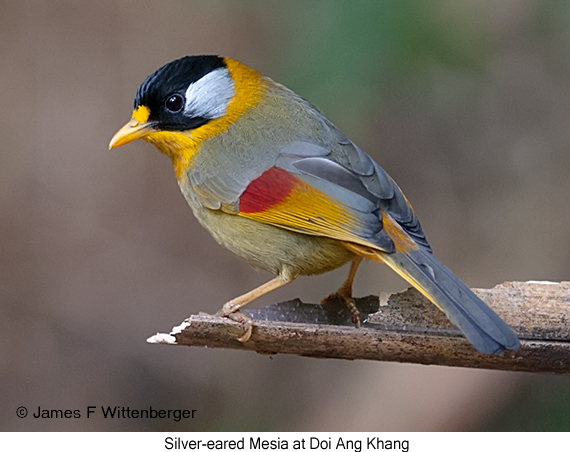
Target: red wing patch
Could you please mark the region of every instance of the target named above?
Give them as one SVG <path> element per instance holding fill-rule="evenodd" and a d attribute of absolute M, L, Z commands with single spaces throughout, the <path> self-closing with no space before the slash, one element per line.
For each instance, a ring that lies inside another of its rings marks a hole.
<path fill-rule="evenodd" d="M 329 195 L 282 169 L 274 167 L 264 172 L 261 176 L 251 182 L 240 197 L 238 215 L 252 220 L 301 233 L 325 237 L 384 250 L 370 242 L 367 238 L 359 236 L 358 231 L 365 227 L 364 219 L 345 205 Z"/>
<path fill-rule="evenodd" d="M 294 187 L 297 185 L 298 181 L 293 175 L 282 169 L 276 167 L 272 167 L 264 172 L 261 176 L 251 182 L 243 193 L 240 198 L 239 209 L 240 213 L 250 214 L 262 212 L 284 201 L 291 193 Z"/>

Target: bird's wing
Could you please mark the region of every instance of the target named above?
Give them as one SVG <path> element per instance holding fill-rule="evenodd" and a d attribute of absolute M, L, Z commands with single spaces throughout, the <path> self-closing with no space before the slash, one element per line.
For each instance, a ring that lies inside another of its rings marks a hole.
<path fill-rule="evenodd" d="M 331 151 L 317 155 L 315 151 L 311 156 L 306 150 L 308 143 L 297 142 L 288 146 L 287 152 L 282 151 L 277 161 L 278 166 L 300 177 L 303 181 L 348 204 L 359 198 L 373 204 L 373 208 L 368 204 L 363 202 L 352 204 L 359 211 L 364 210 L 368 213 L 374 213 L 377 217 L 381 217 L 380 212 L 386 214 L 422 248 L 431 252 L 431 249 L 409 202 L 395 182 L 370 156 L 349 140 L 333 125 L 329 123 L 330 130 L 334 135 L 334 142 L 327 146 Z"/>
<path fill-rule="evenodd" d="M 420 225 L 408 201 L 391 177 L 362 150 L 355 145 L 331 125 L 335 140 L 327 145 L 306 141 L 295 141 L 282 148 L 273 166 L 267 169 L 258 177 L 250 182 L 239 198 L 238 214 L 259 221 L 309 234 L 322 235 L 340 240 L 369 245 L 386 252 L 392 252 L 399 246 L 406 248 L 419 246 L 427 251 L 431 250 Z"/>
<path fill-rule="evenodd" d="M 323 236 L 364 245 L 370 245 L 382 251 L 393 252 L 399 242 L 430 250 L 420 225 L 408 201 L 391 177 L 363 151 L 345 137 L 334 125 L 327 123 L 330 133 L 324 143 L 305 139 L 293 141 L 273 152 L 254 153 L 263 156 L 251 165 L 235 164 L 224 159 L 211 166 L 215 171 L 193 171 L 190 177 L 193 188 L 199 195 L 204 206 L 303 233 Z M 230 171 L 237 167 L 246 169 L 237 173 Z M 225 158 L 233 158 L 226 153 Z"/>

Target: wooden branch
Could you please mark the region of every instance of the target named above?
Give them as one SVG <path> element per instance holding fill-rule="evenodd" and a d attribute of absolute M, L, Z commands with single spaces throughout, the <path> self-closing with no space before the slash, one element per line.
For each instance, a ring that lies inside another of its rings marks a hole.
<path fill-rule="evenodd" d="M 446 317 L 415 289 L 392 295 L 382 294 L 380 298 L 372 296 L 356 300 L 363 317 L 363 328 L 356 328 L 351 324 L 350 315 L 342 303 L 333 301 L 324 305 L 305 304 L 296 300 L 244 312 L 256 321 L 251 339 L 243 344 L 236 339 L 244 333 L 237 323 L 225 318 L 206 315 L 193 315 L 170 333 L 160 333 L 147 340 L 152 343 L 160 343 L 251 350 L 264 354 L 284 353 L 323 358 L 361 359 L 535 372 L 545 372 L 570 375 L 570 282 L 555 283 L 543 282 L 506 282 L 491 289 L 474 289 L 475 293 L 499 314 L 513 329 L 522 341 L 520 350 L 499 355 L 484 355 L 477 352 Z"/>

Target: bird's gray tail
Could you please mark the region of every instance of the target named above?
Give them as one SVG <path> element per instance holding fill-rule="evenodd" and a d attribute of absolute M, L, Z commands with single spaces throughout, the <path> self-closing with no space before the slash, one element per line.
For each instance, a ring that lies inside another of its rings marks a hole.
<path fill-rule="evenodd" d="M 479 298 L 454 274 L 427 251 L 422 249 L 413 249 L 405 252 L 385 253 L 377 250 L 372 257 L 372 250 L 368 247 L 365 257 L 370 258 L 384 262 L 420 291 L 425 296 L 443 311 L 452 322 L 461 329 L 463 333 L 476 349 L 482 353 L 489 354 L 499 353 L 506 349 L 516 350 L 520 346 L 518 338 L 506 323 L 489 307 Z"/>

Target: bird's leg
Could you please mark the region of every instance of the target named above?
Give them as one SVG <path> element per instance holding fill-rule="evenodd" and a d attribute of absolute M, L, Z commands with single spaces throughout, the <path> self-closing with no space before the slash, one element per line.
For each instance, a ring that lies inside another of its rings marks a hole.
<path fill-rule="evenodd" d="M 269 292 L 285 285 L 293 281 L 297 277 L 289 272 L 283 272 L 280 275 L 264 284 L 248 292 L 225 303 L 222 308 L 215 315 L 229 318 L 241 324 L 246 332 L 238 339 L 241 343 L 248 341 L 252 334 L 253 320 L 249 317 L 239 311 L 240 308 L 259 297 Z"/>
<path fill-rule="evenodd" d="M 359 266 L 363 259 L 361 256 L 357 256 L 351 263 L 351 265 L 348 276 L 344 283 L 340 287 L 336 293 L 342 297 L 348 298 L 352 298 L 352 288 L 355 277 Z"/>
<path fill-rule="evenodd" d="M 344 283 L 339 288 L 336 292 L 330 295 L 320 303 L 324 304 L 329 301 L 340 298 L 345 303 L 351 314 L 351 320 L 357 327 L 361 327 L 360 312 L 356 305 L 352 296 L 352 286 L 358 268 L 363 258 L 358 255 L 351 263 L 351 265 L 348 276 Z"/>

